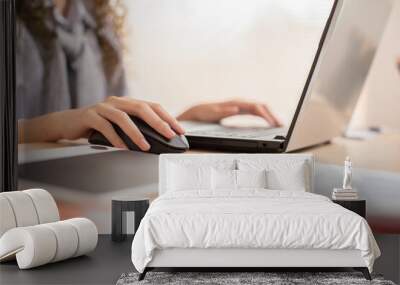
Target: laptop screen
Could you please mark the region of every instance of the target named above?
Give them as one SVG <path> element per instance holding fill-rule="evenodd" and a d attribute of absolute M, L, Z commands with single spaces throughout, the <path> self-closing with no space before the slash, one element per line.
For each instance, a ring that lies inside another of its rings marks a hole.
<path fill-rule="evenodd" d="M 312 75 L 311 81 L 299 105 L 288 134 L 289 142 L 286 150 L 290 151 L 325 142 L 344 133 L 349 122 L 358 99 L 361 93 L 371 65 L 378 47 L 391 11 L 392 4 L 391 0 L 378 1 L 370 0 L 339 1 L 339 2 L 315 69 Z"/>

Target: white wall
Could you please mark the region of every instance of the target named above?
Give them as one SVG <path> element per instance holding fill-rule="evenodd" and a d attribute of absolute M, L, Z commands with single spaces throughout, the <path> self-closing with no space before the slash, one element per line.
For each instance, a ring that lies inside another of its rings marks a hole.
<path fill-rule="evenodd" d="M 354 127 L 381 126 L 392 128 L 400 130 L 400 71 L 398 71 L 395 63 L 397 58 L 400 58 L 400 0 L 396 0 L 393 12 L 390 19 L 379 49 L 367 80 L 363 94 L 360 100 L 353 118 L 352 124 Z"/>

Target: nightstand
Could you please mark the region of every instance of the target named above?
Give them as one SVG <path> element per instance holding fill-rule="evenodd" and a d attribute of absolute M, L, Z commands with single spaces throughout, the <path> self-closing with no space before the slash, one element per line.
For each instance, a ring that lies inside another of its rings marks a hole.
<path fill-rule="evenodd" d="M 366 218 L 366 200 L 331 200 L 335 203 L 338 204 L 347 209 L 354 212 L 361 216 L 361 217 Z"/>
<path fill-rule="evenodd" d="M 127 234 L 133 234 L 133 232 L 129 233 L 130 227 L 134 226 L 135 233 L 149 206 L 149 198 L 145 197 L 130 197 L 126 198 L 116 198 L 112 199 L 112 240 L 119 242 L 124 240 L 127 238 Z M 132 217 L 132 213 L 134 216 L 134 222 L 128 218 Z"/>

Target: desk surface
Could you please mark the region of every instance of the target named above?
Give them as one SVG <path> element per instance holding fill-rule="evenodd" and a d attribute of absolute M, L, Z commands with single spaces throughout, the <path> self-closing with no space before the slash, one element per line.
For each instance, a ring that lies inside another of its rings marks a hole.
<path fill-rule="evenodd" d="M 3 285 L 42 284 L 115 284 L 121 275 L 123 273 L 135 271 L 131 262 L 130 255 L 131 239 L 125 241 L 120 243 L 115 243 L 111 241 L 111 236 L 107 235 L 100 235 L 98 245 L 94 251 L 88 255 L 75 258 L 27 270 L 19 270 L 15 261 L 0 264 L 0 283 Z"/>
<path fill-rule="evenodd" d="M 326 164 L 333 164 L 342 165 L 347 155 L 351 156 L 354 168 L 363 168 L 367 169 L 394 172 L 400 173 L 400 134 L 384 134 L 365 140 L 358 140 L 342 138 L 337 138 L 332 141 L 332 143 L 311 148 L 303 151 L 304 152 L 309 152 L 314 154 L 316 161 Z"/>
<path fill-rule="evenodd" d="M 364 140 L 360 140 L 341 138 L 334 139 L 331 143 L 317 146 L 301 151 L 314 154 L 317 162 L 328 164 L 342 165 L 347 155 L 351 156 L 354 167 L 375 170 L 394 172 L 400 172 L 400 133 L 385 134 Z M 81 155 L 90 151 L 90 153 L 98 153 L 106 151 L 99 149 L 88 149 L 85 139 L 74 142 L 50 143 L 39 143 L 19 145 L 19 162 L 22 163 L 40 160 L 59 158 L 71 156 Z M 107 151 L 120 151 L 114 148 L 107 148 Z M 196 152 L 201 151 L 189 151 L 189 153 Z"/>

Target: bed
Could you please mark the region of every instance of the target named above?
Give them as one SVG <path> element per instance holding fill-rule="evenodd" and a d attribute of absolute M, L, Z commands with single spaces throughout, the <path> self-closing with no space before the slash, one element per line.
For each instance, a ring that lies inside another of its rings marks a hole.
<path fill-rule="evenodd" d="M 364 276 L 369 280 L 374 261 L 381 254 L 367 222 L 360 216 L 332 202 L 326 197 L 313 193 L 314 163 L 312 155 L 284 154 L 188 154 L 174 155 L 160 155 L 159 170 L 159 196 L 151 205 L 137 230 L 132 245 L 132 261 L 136 269 L 141 273 L 138 279 L 143 279 L 147 271 L 156 268 L 220 268 L 236 268 L 242 271 L 246 268 L 297 267 L 351 267 L 363 272 Z"/>

